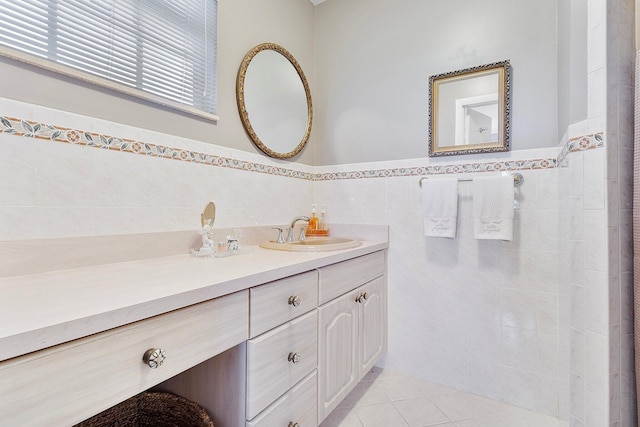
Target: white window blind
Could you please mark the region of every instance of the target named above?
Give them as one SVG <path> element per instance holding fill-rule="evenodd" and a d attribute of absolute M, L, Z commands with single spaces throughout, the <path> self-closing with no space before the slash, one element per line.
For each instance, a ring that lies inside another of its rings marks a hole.
<path fill-rule="evenodd" d="M 0 53 L 5 55 L 160 103 L 207 117 L 216 118 L 216 82 L 217 0 L 0 0 Z"/>

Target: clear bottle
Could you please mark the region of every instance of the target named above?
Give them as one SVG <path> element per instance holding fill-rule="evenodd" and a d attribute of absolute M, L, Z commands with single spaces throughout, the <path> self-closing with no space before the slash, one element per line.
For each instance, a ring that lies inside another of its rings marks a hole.
<path fill-rule="evenodd" d="M 321 214 L 319 222 L 319 234 L 326 235 L 328 235 L 328 226 L 326 212 L 326 207 L 323 203 L 321 206 Z"/>

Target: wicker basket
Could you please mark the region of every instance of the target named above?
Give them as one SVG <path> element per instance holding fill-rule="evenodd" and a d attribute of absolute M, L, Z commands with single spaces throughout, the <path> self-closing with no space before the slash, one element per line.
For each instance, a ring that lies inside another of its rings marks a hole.
<path fill-rule="evenodd" d="M 75 427 L 203 427 L 214 427 L 213 423 L 204 409 L 196 403 L 182 397 L 170 393 L 158 392 L 144 392 L 110 408 L 76 425 Z"/>

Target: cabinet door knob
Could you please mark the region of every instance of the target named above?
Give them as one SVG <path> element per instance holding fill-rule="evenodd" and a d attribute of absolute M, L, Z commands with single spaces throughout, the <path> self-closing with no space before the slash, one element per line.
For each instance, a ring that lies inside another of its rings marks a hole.
<path fill-rule="evenodd" d="M 291 363 L 295 364 L 299 363 L 300 359 L 300 355 L 297 353 L 289 353 L 288 357 L 288 361 L 293 362 Z"/>
<path fill-rule="evenodd" d="M 288 427 L 299 427 L 299 424 L 297 422 L 293 423 L 295 422 L 289 422 Z"/>
<path fill-rule="evenodd" d="M 164 349 L 151 348 L 144 353 L 143 358 L 143 362 L 151 368 L 155 369 L 162 365 L 166 358 L 166 353 Z"/>
<path fill-rule="evenodd" d="M 292 296 L 290 296 L 288 300 L 288 304 L 294 306 L 294 307 L 298 307 L 300 305 L 301 301 L 300 297 L 296 295 Z"/>
<path fill-rule="evenodd" d="M 368 296 L 366 292 L 361 294 L 357 297 L 356 298 L 356 302 L 361 303 L 362 303 L 367 300 Z"/>

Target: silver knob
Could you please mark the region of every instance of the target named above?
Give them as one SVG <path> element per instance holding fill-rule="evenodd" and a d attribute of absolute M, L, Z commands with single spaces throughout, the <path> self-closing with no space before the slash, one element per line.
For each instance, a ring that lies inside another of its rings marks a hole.
<path fill-rule="evenodd" d="M 297 353 L 289 353 L 288 357 L 288 361 L 294 363 L 292 364 L 296 364 L 299 363 L 300 359 L 300 355 Z"/>
<path fill-rule="evenodd" d="M 163 364 L 166 358 L 166 353 L 164 349 L 151 348 L 144 353 L 143 358 L 143 362 L 153 369 L 157 368 Z"/>
<path fill-rule="evenodd" d="M 285 243 L 285 240 L 283 234 L 284 229 L 277 227 L 273 227 L 274 230 L 278 230 L 278 236 L 276 242 L 279 243 Z"/>
<path fill-rule="evenodd" d="M 290 422 L 289 421 L 288 427 L 299 427 L 299 424 L 298 423 Z"/>
<path fill-rule="evenodd" d="M 301 301 L 300 297 L 296 295 L 292 296 L 290 296 L 288 300 L 288 304 L 294 306 L 294 307 L 298 307 L 300 305 Z"/>

